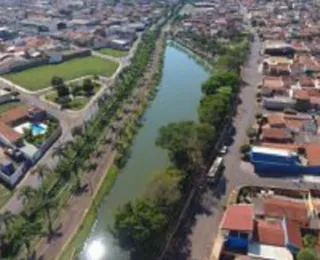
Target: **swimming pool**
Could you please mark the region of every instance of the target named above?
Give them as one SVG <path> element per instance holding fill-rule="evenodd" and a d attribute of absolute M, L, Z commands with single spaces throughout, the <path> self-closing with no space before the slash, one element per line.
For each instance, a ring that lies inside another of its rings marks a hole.
<path fill-rule="evenodd" d="M 48 126 L 46 124 L 42 123 L 36 123 L 26 122 L 14 128 L 15 131 L 21 134 L 24 134 L 26 128 L 27 129 L 31 129 L 31 132 L 33 136 L 36 136 L 45 134 L 47 131 Z"/>
<path fill-rule="evenodd" d="M 31 128 L 32 134 L 33 136 L 42 135 L 46 133 L 47 131 L 47 125 L 41 123 L 39 124 L 32 123 L 34 124 L 31 124 Z"/>

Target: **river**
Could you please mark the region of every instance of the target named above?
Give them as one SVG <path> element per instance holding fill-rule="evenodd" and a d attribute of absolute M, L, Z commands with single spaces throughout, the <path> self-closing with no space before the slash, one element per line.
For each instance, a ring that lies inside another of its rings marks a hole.
<path fill-rule="evenodd" d="M 169 162 L 167 154 L 165 151 L 155 146 L 155 140 L 157 136 L 159 128 L 167 123 L 182 120 L 197 120 L 197 109 L 201 95 L 201 83 L 205 81 L 209 75 L 205 68 L 188 53 L 168 42 L 165 52 L 163 75 L 158 88 L 158 92 L 155 98 L 150 105 L 143 117 L 144 123 L 140 129 L 131 147 L 132 154 L 124 169 L 122 169 L 111 191 L 101 204 L 98 214 L 97 220 L 93 228 L 92 232 L 85 245 L 81 257 L 82 260 L 124 260 L 128 259 L 127 253 L 120 249 L 110 234 L 106 232 L 108 226 L 112 225 L 114 213 L 119 206 L 141 194 L 152 177 L 154 172 L 166 168 Z"/>

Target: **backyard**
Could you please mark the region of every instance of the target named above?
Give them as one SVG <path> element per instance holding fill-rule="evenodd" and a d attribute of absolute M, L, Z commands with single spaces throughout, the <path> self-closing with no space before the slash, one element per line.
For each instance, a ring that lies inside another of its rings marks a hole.
<path fill-rule="evenodd" d="M 103 48 L 97 51 L 102 54 L 111 56 L 119 58 L 119 57 L 123 57 L 128 55 L 128 53 L 129 52 L 120 50 L 109 48 Z"/>
<path fill-rule="evenodd" d="M 36 91 L 50 86 L 52 77 L 57 76 L 61 77 L 66 81 L 89 75 L 99 75 L 109 77 L 114 74 L 118 67 L 117 63 L 112 61 L 108 61 L 100 58 L 89 56 L 91 57 L 78 58 L 58 64 L 53 65 L 46 65 L 39 67 L 25 70 L 25 71 L 8 74 L 3 77 L 27 89 L 32 91 Z"/>

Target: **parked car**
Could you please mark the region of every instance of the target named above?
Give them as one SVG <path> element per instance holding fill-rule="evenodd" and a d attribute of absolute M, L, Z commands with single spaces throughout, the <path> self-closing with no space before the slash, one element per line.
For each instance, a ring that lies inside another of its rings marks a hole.
<path fill-rule="evenodd" d="M 221 155 L 225 155 L 228 151 L 228 147 L 227 146 L 223 146 L 220 150 L 219 152 Z"/>

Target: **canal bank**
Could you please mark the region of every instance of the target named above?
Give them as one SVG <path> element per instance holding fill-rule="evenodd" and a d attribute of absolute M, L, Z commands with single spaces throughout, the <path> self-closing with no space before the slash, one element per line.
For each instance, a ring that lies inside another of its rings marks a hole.
<path fill-rule="evenodd" d="M 119 206 L 142 193 L 156 171 L 163 169 L 168 165 L 169 161 L 165 151 L 155 146 L 155 141 L 160 127 L 170 122 L 181 120 L 193 120 L 197 118 L 197 109 L 201 95 L 201 84 L 210 74 L 185 52 L 177 48 L 171 44 L 168 44 L 165 51 L 163 74 L 158 88 L 158 92 L 156 97 L 147 110 L 143 117 L 144 125 L 139 131 L 132 145 L 131 156 L 124 169 L 122 169 L 114 186 L 109 194 L 102 203 L 99 210 L 97 220 L 90 236 L 87 240 L 81 255 L 81 259 L 92 259 L 92 254 L 99 254 L 104 253 L 102 259 L 127 259 L 127 254 L 118 247 L 117 243 L 107 231 L 108 226 L 112 225 L 114 213 Z"/>

